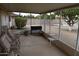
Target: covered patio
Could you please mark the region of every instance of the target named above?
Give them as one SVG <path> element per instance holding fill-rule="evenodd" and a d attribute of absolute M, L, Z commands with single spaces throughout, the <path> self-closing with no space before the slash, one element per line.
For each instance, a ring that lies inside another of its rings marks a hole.
<path fill-rule="evenodd" d="M 2 28 L 3 26 L 7 26 L 8 28 L 9 31 L 10 29 L 11 33 L 13 33 L 19 36 L 20 46 L 19 44 L 20 49 L 18 50 L 20 50 L 20 54 L 18 55 L 25 56 L 64 56 L 71 55 L 69 56 L 75 55 L 73 56 L 78 55 L 79 55 L 79 41 L 78 43 L 79 39 L 79 28 L 77 28 L 77 32 L 75 34 L 68 32 L 64 31 L 61 25 L 62 16 L 60 16 L 60 18 L 56 21 L 53 20 L 53 21 L 47 21 L 48 22 L 49 22 L 49 23 L 44 23 L 46 22 L 44 21 L 40 20 L 41 18 L 38 19 L 37 21 L 36 20 L 32 21 L 34 20 L 31 18 L 30 18 L 28 22 L 29 22 L 28 26 L 26 26 L 26 29 L 29 25 L 29 29 L 27 31 L 29 32 L 27 36 L 21 34 L 22 31 L 24 31 L 24 30 L 20 31 L 22 30 L 17 30 L 17 29 L 12 30 L 8 27 L 10 27 L 10 24 L 8 23 L 9 19 L 3 16 L 5 15 L 9 16 L 8 15 L 12 17 L 13 16 L 8 13 L 15 12 L 19 12 L 19 14 L 23 12 L 25 13 L 29 13 L 31 17 L 32 14 L 32 13 L 41 15 L 43 14 L 50 13 L 51 15 L 51 12 L 57 11 L 61 14 L 63 13 L 62 10 L 65 9 L 74 7 L 78 7 L 79 5 L 79 4 L 71 3 L 73 4 L 69 3 L 44 3 L 46 4 L 42 3 L 23 3 L 25 4 L 19 3 L 20 4 L 14 3 L 15 4 L 11 3 L 2 3 L 1 5 L 0 3 L 1 8 L 0 6 L 0 27 Z M 32 35 L 31 32 L 31 26 L 41 26 L 42 28 L 42 30 L 41 35 Z M 52 24 L 53 23 L 55 22 L 58 22 L 58 24 Z M 35 21 L 36 21 L 36 22 L 37 24 L 33 24 Z M 71 42 L 71 39 L 75 39 L 73 40 Z M 37 23 L 39 21 L 40 22 L 39 24 Z M 49 24 L 49 25 L 46 26 L 46 24 Z M 79 27 L 78 23 L 77 26 Z M 47 18 L 43 19 L 45 20 Z M 50 22 L 52 22 L 51 23 L 50 25 L 50 23 Z M 2 33 L 1 31 L 0 34 Z M 51 16 L 50 19 L 51 20 Z"/>

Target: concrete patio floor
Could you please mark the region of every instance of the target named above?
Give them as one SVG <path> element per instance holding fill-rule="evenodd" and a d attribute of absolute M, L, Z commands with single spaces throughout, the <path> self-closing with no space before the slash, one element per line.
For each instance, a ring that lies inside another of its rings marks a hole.
<path fill-rule="evenodd" d="M 20 53 L 21 51 L 21 56 L 66 56 L 64 53 L 54 46 L 52 45 L 51 47 L 48 41 L 46 40 L 41 36 L 36 36 L 30 35 L 26 36 L 22 35 L 20 36 L 21 46 Z"/>

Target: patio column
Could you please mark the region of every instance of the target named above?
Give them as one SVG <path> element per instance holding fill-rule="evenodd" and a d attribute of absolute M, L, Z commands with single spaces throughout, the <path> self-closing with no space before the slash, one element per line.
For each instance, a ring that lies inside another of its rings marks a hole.
<path fill-rule="evenodd" d="M 20 18 L 21 14 L 19 11 L 19 16 Z M 20 23 L 20 28 L 21 26 L 21 21 Z"/>
<path fill-rule="evenodd" d="M 1 18 L 1 14 L 0 16 L 0 28 L 2 24 Z"/>
<path fill-rule="evenodd" d="M 77 50 L 79 47 L 79 22 L 78 20 L 78 25 L 77 36 L 76 42 L 75 51 L 74 56 L 78 55 L 77 54 Z M 79 21 L 79 17 L 78 15 L 78 19 Z"/>
<path fill-rule="evenodd" d="M 11 23 L 10 24 L 11 21 L 11 16 L 7 17 L 9 18 L 9 30 L 11 26 L 10 27 Z"/>
<path fill-rule="evenodd" d="M 0 17 L 0 36 L 1 34 L 1 24 L 2 26 L 1 18 L 1 14 Z"/>
<path fill-rule="evenodd" d="M 21 16 L 21 13 L 19 11 L 19 16 Z"/>
<path fill-rule="evenodd" d="M 30 12 L 30 27 L 32 24 L 32 20 L 31 16 L 32 14 Z"/>
<path fill-rule="evenodd" d="M 44 31 L 45 33 L 46 29 L 45 23 L 46 17 L 44 13 Z"/>
<path fill-rule="evenodd" d="M 61 38 L 61 26 L 62 14 L 62 10 L 58 12 L 60 13 L 59 17 L 59 28 L 58 39 L 59 41 Z"/>
<path fill-rule="evenodd" d="M 41 13 L 39 18 L 40 22 L 40 27 L 41 25 Z"/>
<path fill-rule="evenodd" d="M 51 17 L 51 13 L 50 11 L 50 15 L 49 24 L 49 35 L 51 32 L 51 21 L 50 23 Z"/>

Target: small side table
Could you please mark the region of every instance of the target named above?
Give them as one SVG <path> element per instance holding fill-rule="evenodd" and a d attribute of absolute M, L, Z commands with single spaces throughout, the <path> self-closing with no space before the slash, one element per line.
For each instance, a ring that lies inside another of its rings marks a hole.
<path fill-rule="evenodd" d="M 50 46 L 53 44 L 51 42 L 56 39 L 51 38 L 48 38 L 50 41 Z"/>

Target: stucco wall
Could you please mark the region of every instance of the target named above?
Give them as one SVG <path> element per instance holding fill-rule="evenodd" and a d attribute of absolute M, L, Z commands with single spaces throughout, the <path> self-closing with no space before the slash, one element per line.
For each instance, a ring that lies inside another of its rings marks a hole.
<path fill-rule="evenodd" d="M 3 26 L 7 26 L 9 29 L 9 14 L 8 16 L 7 12 L 2 12 L 4 11 L 0 12 L 0 13 L 1 25 Z"/>
<path fill-rule="evenodd" d="M 1 24 L 0 22 L 1 26 L 7 26 L 9 29 L 11 26 L 15 26 L 15 18 L 11 16 L 10 15 L 9 13 L 2 11 L 0 11 L 0 20 Z"/>

